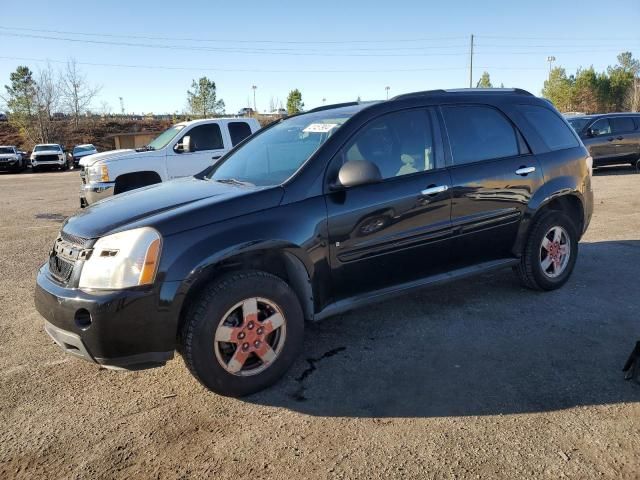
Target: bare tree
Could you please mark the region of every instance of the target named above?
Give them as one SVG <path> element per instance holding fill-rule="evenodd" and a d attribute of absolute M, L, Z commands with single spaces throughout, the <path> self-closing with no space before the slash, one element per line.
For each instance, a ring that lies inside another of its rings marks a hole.
<path fill-rule="evenodd" d="M 77 129 L 80 115 L 88 108 L 92 101 L 101 89 L 100 87 L 90 85 L 86 78 L 79 69 L 75 59 L 72 59 L 67 62 L 66 67 L 62 74 L 62 83 L 64 102 L 67 109 L 74 117 L 74 124 Z"/>
<path fill-rule="evenodd" d="M 38 133 L 41 142 L 50 142 L 53 132 L 52 119 L 59 109 L 61 105 L 61 90 L 60 83 L 50 64 L 38 72 L 35 89 L 36 118 Z"/>

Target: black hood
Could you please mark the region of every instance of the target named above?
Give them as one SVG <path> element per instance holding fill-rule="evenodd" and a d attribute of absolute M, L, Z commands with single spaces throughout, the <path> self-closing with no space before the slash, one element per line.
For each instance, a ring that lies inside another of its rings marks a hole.
<path fill-rule="evenodd" d="M 118 231 L 145 226 L 151 226 L 159 230 L 161 234 L 167 235 L 220 221 L 233 216 L 237 216 L 277 206 L 282 198 L 283 191 L 282 187 L 258 187 L 247 185 L 229 184 L 189 177 L 157 184 L 117 195 L 98 202 L 65 221 L 63 229 L 66 233 L 85 238 L 95 238 Z"/>

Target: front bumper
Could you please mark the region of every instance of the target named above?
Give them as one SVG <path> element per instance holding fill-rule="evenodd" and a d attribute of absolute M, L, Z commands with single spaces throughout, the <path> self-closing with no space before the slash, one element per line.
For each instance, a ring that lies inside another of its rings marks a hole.
<path fill-rule="evenodd" d="M 0 159 L 0 171 L 19 170 L 21 166 L 21 162 L 18 160 L 13 160 L 9 161 L 9 160 Z"/>
<path fill-rule="evenodd" d="M 64 159 L 60 160 L 44 160 L 32 159 L 31 162 L 31 166 L 36 168 L 43 167 L 62 167 L 66 164 Z"/>
<path fill-rule="evenodd" d="M 45 330 L 64 351 L 79 358 L 111 368 L 135 370 L 160 366 L 173 357 L 176 343 L 177 318 L 170 310 L 159 307 L 162 288 L 88 292 L 62 286 L 52 279 L 46 264 L 38 271 L 35 295 L 36 310 L 45 318 Z M 167 282 L 162 286 L 171 291 L 173 282 Z"/>
<path fill-rule="evenodd" d="M 83 208 L 98 201 L 113 195 L 114 191 L 115 182 L 104 182 L 102 183 L 96 183 L 82 184 L 80 192 L 80 203 L 82 208 Z"/>

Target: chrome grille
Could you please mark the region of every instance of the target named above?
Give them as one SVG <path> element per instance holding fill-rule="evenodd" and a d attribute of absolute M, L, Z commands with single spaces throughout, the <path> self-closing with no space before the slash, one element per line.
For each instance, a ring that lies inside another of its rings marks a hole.
<path fill-rule="evenodd" d="M 51 254 L 49 261 L 49 269 L 51 273 L 54 277 L 60 281 L 64 282 L 68 281 L 72 273 L 74 264 L 65 260 L 55 254 Z"/>

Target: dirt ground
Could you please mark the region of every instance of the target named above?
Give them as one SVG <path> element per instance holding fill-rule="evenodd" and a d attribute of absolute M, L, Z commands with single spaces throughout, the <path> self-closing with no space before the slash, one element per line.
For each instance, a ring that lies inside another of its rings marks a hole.
<path fill-rule="evenodd" d="M 139 372 L 112 372 L 64 355 L 43 332 L 43 320 L 32 305 L 36 269 L 43 263 L 63 219 L 78 208 L 78 172 L 0 175 L 0 479 L 11 478 L 363 478 L 640 478 L 640 385 L 623 380 L 622 367 L 635 341 L 640 339 L 640 175 L 622 167 L 595 174 L 596 207 L 591 227 L 583 240 L 575 273 L 565 288 L 547 294 L 522 289 L 509 270 L 445 286 L 308 325 L 304 353 L 285 379 L 267 391 L 239 401 L 206 392 L 188 373 L 180 356 L 163 368 Z"/>

